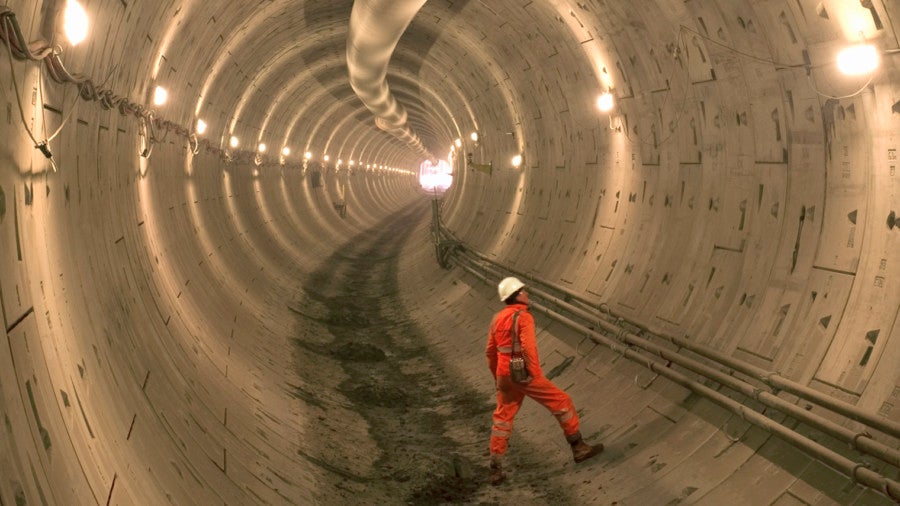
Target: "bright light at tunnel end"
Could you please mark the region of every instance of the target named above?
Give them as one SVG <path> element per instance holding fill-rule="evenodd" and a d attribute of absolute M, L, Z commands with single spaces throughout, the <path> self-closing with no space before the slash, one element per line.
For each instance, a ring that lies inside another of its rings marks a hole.
<path fill-rule="evenodd" d="M 423 190 L 441 193 L 445 191 L 451 186 L 453 178 L 451 164 L 446 160 L 438 160 L 437 164 L 433 164 L 430 160 L 425 160 L 420 164 L 419 173 L 419 183 Z"/>

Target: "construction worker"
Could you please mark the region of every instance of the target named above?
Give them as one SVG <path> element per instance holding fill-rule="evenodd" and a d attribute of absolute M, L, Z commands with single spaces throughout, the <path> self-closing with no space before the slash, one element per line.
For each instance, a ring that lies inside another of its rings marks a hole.
<path fill-rule="evenodd" d="M 506 303 L 506 307 L 495 315 L 491 323 L 486 352 L 489 368 L 495 379 L 497 395 L 497 405 L 494 412 L 490 442 L 490 478 L 492 486 L 500 484 L 506 477 L 502 469 L 502 460 L 507 448 L 513 425 L 513 419 L 520 408 L 525 396 L 530 397 L 548 409 L 557 419 L 571 447 L 574 461 L 580 463 L 600 453 L 603 449 L 603 444 L 589 445 L 583 441 L 579 428 L 579 418 L 571 398 L 543 375 L 536 345 L 534 317 L 528 312 L 529 299 L 524 283 L 514 277 L 507 277 L 498 284 L 499 299 Z M 516 383 L 511 380 L 509 364 L 513 345 L 512 327 L 514 316 L 522 351 L 531 380 L 527 383 Z"/>

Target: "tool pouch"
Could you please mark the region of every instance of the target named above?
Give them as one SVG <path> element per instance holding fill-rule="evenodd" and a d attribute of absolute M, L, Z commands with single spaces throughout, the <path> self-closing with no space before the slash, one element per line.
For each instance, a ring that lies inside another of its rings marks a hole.
<path fill-rule="evenodd" d="M 530 382 L 532 379 L 527 370 L 525 361 L 523 356 L 521 355 L 513 355 L 510 360 L 510 377 L 513 382 L 522 384 Z"/>
<path fill-rule="evenodd" d="M 527 384 L 533 379 L 527 369 L 525 359 L 521 350 L 521 343 L 518 338 L 517 321 L 520 311 L 516 311 L 513 316 L 512 327 L 513 349 L 510 360 L 510 378 L 514 383 L 523 384 Z"/>

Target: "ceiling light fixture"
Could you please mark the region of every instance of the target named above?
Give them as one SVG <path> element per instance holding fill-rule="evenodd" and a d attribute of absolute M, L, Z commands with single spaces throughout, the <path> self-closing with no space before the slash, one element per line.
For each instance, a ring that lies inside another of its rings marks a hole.
<path fill-rule="evenodd" d="M 853 76 L 867 74 L 875 70 L 879 65 L 879 57 L 877 49 L 871 44 L 857 44 L 845 48 L 840 51 L 837 56 L 837 64 L 838 68 L 843 74 Z"/>
<path fill-rule="evenodd" d="M 86 38 L 88 30 L 88 18 L 84 9 L 77 0 L 68 0 L 64 13 L 63 21 L 64 27 L 64 31 L 70 43 L 74 46 L 81 42 Z"/>
<path fill-rule="evenodd" d="M 614 106 L 614 100 L 613 95 L 609 92 L 605 92 L 599 96 L 597 100 L 597 106 L 600 111 L 605 112 L 609 112 Z"/>
<path fill-rule="evenodd" d="M 168 93 L 166 89 L 160 86 L 157 86 L 154 91 L 153 103 L 157 106 L 160 106 L 166 103 L 168 98 Z"/>

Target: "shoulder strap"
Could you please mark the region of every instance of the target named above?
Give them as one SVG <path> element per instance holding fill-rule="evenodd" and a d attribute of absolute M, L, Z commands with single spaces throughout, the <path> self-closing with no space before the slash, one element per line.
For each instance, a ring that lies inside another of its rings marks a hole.
<path fill-rule="evenodd" d="M 512 331 L 513 342 L 512 349 L 513 353 L 520 353 L 522 348 L 518 335 L 517 326 L 517 322 L 519 314 L 522 310 L 518 310 L 513 314 L 511 331 Z"/>

